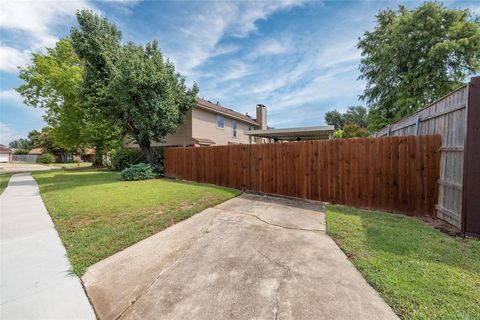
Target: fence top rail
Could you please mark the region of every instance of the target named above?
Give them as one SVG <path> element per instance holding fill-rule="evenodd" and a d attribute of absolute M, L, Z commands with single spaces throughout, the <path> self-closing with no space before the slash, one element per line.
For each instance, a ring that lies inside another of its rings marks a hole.
<path fill-rule="evenodd" d="M 360 142 L 365 141 L 383 140 L 395 140 L 400 139 L 405 140 L 410 136 L 406 135 L 407 136 L 380 136 L 378 137 L 372 136 L 361 138 L 343 138 L 339 139 L 319 140 L 291 141 L 293 142 L 280 143 L 270 142 L 272 143 L 250 144 L 221 145 L 202 147 L 166 147 L 165 150 L 179 150 L 183 149 L 192 150 L 197 150 L 210 149 L 230 147 L 231 148 L 239 148 L 249 146 L 257 147 L 261 146 L 274 145 L 289 145 L 293 144 L 297 145 L 313 143 L 338 143 L 347 141 L 349 142 L 354 141 L 358 141 Z M 423 135 L 420 137 L 437 136 L 441 136 L 438 134 L 432 134 L 428 135 Z M 414 137 L 416 135 L 410 135 Z"/>
<path fill-rule="evenodd" d="M 463 84 L 456 89 L 441 97 L 437 99 L 436 100 L 425 107 L 414 112 L 399 119 L 394 122 L 390 123 L 390 127 L 391 126 L 402 121 L 415 116 L 419 113 L 435 105 L 441 101 L 458 92 L 467 88 L 469 84 Z M 382 128 L 371 134 L 374 136 L 377 134 L 383 134 L 382 132 L 388 128 L 388 126 L 386 126 Z"/>

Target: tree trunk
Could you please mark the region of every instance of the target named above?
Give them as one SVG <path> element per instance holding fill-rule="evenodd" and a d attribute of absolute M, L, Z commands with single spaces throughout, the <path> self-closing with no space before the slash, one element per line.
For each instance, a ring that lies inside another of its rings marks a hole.
<path fill-rule="evenodd" d="M 151 146 L 150 142 L 143 144 L 139 144 L 141 150 L 145 157 L 145 158 L 147 161 L 151 166 L 155 166 L 157 165 L 157 161 L 155 155 Z"/>
<path fill-rule="evenodd" d="M 99 146 L 96 146 L 95 149 L 95 156 L 94 165 L 101 166 L 103 165 L 103 162 L 104 148 Z"/>

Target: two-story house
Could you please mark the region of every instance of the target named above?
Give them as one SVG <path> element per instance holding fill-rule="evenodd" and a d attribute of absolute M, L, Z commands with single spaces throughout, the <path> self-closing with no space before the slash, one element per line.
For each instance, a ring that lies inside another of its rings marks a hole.
<path fill-rule="evenodd" d="M 205 146 L 216 145 L 245 144 L 259 142 L 261 138 L 251 137 L 244 133 L 250 130 L 267 130 L 267 108 L 263 105 L 259 104 L 256 108 L 256 118 L 254 119 L 249 116 L 224 107 L 206 100 L 198 98 L 196 107 L 189 111 L 186 115 L 183 123 L 179 125 L 175 134 L 167 135 L 163 142 L 152 142 L 152 146 Z M 137 147 L 137 145 L 132 143 L 126 143 L 125 147 Z"/>

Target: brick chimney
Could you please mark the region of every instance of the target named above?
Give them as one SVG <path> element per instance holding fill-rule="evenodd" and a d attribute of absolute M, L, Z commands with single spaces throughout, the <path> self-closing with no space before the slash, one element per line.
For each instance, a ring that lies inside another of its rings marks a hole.
<path fill-rule="evenodd" d="M 268 128 L 267 123 L 267 108 L 265 105 L 261 104 L 257 104 L 256 109 L 256 121 L 261 124 L 260 130 L 265 130 Z"/>

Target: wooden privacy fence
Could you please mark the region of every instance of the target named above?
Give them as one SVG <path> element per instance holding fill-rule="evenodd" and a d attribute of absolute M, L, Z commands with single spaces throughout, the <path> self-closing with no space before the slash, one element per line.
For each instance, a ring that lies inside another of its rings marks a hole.
<path fill-rule="evenodd" d="M 258 192 L 289 196 L 373 209 L 378 209 L 418 216 L 426 215 L 435 216 L 434 208 L 437 198 L 437 181 L 439 173 L 439 150 L 441 139 L 440 135 L 420 136 L 330 140 L 286 143 L 218 146 L 199 148 L 173 148 L 165 149 L 165 176 Z"/>

